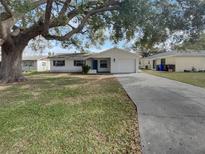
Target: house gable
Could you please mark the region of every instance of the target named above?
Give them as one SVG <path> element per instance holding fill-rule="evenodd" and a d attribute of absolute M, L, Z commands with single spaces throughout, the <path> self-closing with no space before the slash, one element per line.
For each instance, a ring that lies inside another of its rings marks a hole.
<path fill-rule="evenodd" d="M 130 52 L 122 49 L 116 48 L 111 48 L 113 49 L 109 49 L 99 53 L 95 54 L 94 54 L 88 57 L 103 58 L 109 58 L 118 57 L 130 59 L 135 59 L 139 56 L 137 54 L 133 53 Z"/>

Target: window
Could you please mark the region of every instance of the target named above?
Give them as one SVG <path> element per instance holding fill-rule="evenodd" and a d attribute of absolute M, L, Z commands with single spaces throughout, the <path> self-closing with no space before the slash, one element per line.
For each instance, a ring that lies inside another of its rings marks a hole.
<path fill-rule="evenodd" d="M 86 63 L 85 62 L 84 60 L 74 60 L 74 66 L 82 66 Z"/>
<path fill-rule="evenodd" d="M 166 64 L 166 59 L 161 59 L 161 64 L 164 65 Z"/>
<path fill-rule="evenodd" d="M 54 60 L 53 62 L 53 66 L 65 66 L 65 60 Z"/>
<path fill-rule="evenodd" d="M 108 67 L 107 60 L 100 60 L 100 68 L 107 68 Z"/>
<path fill-rule="evenodd" d="M 34 64 L 34 62 L 32 61 L 24 61 L 24 66 L 27 67 L 32 67 Z"/>

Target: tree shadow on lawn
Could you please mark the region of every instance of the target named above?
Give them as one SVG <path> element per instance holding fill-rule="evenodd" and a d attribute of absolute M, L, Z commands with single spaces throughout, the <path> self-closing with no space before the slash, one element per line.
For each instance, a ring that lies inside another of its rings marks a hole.
<path fill-rule="evenodd" d="M 68 96 L 74 96 L 79 94 L 79 87 L 84 84 L 85 84 L 90 81 L 89 80 L 85 80 L 77 77 L 66 77 L 56 78 L 58 77 L 51 78 L 53 77 L 45 78 L 37 78 L 33 77 L 35 78 L 29 78 L 29 80 L 25 82 L 18 83 L 5 85 L 0 87 L 4 87 L 5 88 L 1 88 L 0 97 L 0 105 L 5 104 L 10 104 L 10 103 L 22 100 L 27 100 L 25 101 L 34 100 L 41 102 L 40 101 L 47 97 L 47 98 L 51 99 L 57 96 L 59 97 Z"/>
<path fill-rule="evenodd" d="M 1 87 L 0 92 L 0 105 L 7 105 L 12 104 L 19 101 L 34 102 L 40 103 L 47 104 L 54 99 L 63 101 L 62 97 L 63 98 L 73 97 L 73 98 L 81 96 L 94 94 L 99 91 L 101 93 L 110 93 L 115 92 L 112 90 L 116 90 L 116 86 L 118 86 L 118 83 L 110 81 L 108 81 L 113 83 L 108 84 L 107 79 L 111 79 L 115 78 L 112 76 L 100 75 L 102 76 L 85 75 L 81 75 L 77 74 L 73 75 L 65 73 L 60 73 L 56 74 L 50 73 L 37 73 L 31 76 L 27 76 L 29 81 L 0 86 Z"/>

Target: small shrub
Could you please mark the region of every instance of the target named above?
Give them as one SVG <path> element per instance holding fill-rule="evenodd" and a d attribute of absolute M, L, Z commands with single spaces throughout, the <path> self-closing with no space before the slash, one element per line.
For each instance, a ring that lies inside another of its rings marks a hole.
<path fill-rule="evenodd" d="M 86 65 L 84 65 L 83 64 L 82 69 L 83 74 L 88 74 L 89 70 L 90 70 L 90 66 Z"/>

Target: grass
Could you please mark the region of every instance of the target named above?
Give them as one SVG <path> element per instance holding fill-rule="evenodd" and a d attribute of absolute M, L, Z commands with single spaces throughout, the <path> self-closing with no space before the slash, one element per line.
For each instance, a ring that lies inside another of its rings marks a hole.
<path fill-rule="evenodd" d="M 5 85 L 0 86 L 0 153 L 75 153 L 140 153 L 139 136 L 138 130 L 137 115 L 135 107 L 126 94 L 116 79 L 111 76 L 87 76 L 63 74 L 43 74 L 33 73 L 26 76 L 30 79 L 26 82 L 17 84 Z"/>
<path fill-rule="evenodd" d="M 149 74 L 170 79 L 175 80 L 189 84 L 197 86 L 204 88 L 205 88 L 205 73 L 194 73 L 188 72 L 186 73 L 182 72 L 184 73 L 172 72 L 160 72 L 148 70 L 144 71 Z"/>

